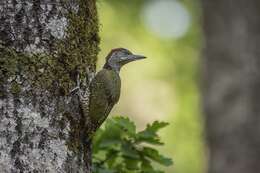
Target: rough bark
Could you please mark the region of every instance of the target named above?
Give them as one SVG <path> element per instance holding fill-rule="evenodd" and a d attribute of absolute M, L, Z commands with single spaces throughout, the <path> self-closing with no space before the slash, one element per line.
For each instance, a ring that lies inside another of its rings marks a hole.
<path fill-rule="evenodd" d="M 209 150 L 209 173 L 255 173 L 260 171 L 260 94 L 259 90 L 260 86 L 260 51 L 259 47 L 260 43 L 260 0 L 219 0 L 215 1 L 209 0 L 202 0 L 205 38 L 205 44 L 203 64 L 203 95 L 206 124 L 207 139 Z"/>
<path fill-rule="evenodd" d="M 82 173 L 90 172 L 91 162 L 91 142 L 86 140 L 88 135 L 83 131 L 85 118 L 82 114 L 79 104 L 77 96 L 69 94 L 71 89 L 76 86 L 75 79 L 77 72 L 83 80 L 86 75 L 86 66 L 94 71 L 97 57 L 99 40 L 98 33 L 98 24 L 95 0 L 1 0 L 0 3 L 0 168 L 1 172 L 9 173 L 28 172 L 77 172 Z"/>

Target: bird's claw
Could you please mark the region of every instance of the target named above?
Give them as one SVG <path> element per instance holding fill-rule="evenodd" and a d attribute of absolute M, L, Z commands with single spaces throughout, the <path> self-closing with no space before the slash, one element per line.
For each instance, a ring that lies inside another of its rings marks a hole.
<path fill-rule="evenodd" d="M 85 81 L 87 85 L 91 85 L 90 84 L 95 75 L 95 72 L 92 72 L 89 67 L 86 67 L 86 81 Z"/>
<path fill-rule="evenodd" d="M 86 67 L 86 77 L 83 82 L 81 82 L 80 77 L 80 76 L 81 75 L 77 74 L 76 84 L 77 86 L 71 90 L 70 94 L 72 94 L 77 93 L 80 97 L 83 93 L 83 95 L 87 95 L 85 94 L 89 91 L 88 90 L 90 83 L 94 77 L 95 75 L 95 73 L 90 71 L 89 67 Z"/>
<path fill-rule="evenodd" d="M 70 95 L 74 95 L 74 93 L 79 93 L 80 89 L 80 87 L 78 86 L 74 88 L 70 91 Z"/>
<path fill-rule="evenodd" d="M 80 78 L 79 74 L 77 74 L 76 85 L 77 86 L 70 91 L 70 95 L 73 95 L 75 93 L 79 94 L 80 90 L 81 90 L 80 85 Z"/>

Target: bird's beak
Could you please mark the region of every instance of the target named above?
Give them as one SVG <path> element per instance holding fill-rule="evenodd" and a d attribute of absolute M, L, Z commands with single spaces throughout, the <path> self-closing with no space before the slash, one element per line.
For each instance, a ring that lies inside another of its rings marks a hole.
<path fill-rule="evenodd" d="M 146 57 L 142 55 L 130 55 L 130 59 L 134 60 L 132 61 L 136 60 L 145 59 Z"/>
<path fill-rule="evenodd" d="M 137 55 L 131 54 L 133 55 L 129 55 L 123 58 L 122 57 L 121 63 L 124 64 L 134 61 L 144 59 L 147 57 L 141 55 Z"/>

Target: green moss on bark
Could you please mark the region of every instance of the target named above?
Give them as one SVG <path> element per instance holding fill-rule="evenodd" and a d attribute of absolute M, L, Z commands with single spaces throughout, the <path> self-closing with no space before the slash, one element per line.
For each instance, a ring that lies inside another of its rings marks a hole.
<path fill-rule="evenodd" d="M 12 94 L 19 94 L 21 91 L 21 87 L 17 82 L 13 82 L 11 85 L 11 89 L 10 89 Z"/>
<path fill-rule="evenodd" d="M 55 39 L 53 45 L 53 50 L 47 54 L 27 54 L 23 52 L 18 52 L 8 47 L 0 46 L 0 85 L 1 85 L 7 82 L 15 82 L 11 88 L 12 92 L 20 92 L 19 83 L 26 81 L 32 86 L 40 89 L 47 90 L 58 95 L 67 95 L 71 88 L 75 87 L 75 74 L 79 72 L 82 79 L 86 74 L 86 67 L 90 67 L 94 72 L 97 59 L 97 55 L 99 51 L 98 21 L 96 8 L 95 4 L 95 0 L 79 0 L 79 10 L 69 11 L 66 15 L 68 23 L 65 33 L 65 38 L 61 40 Z"/>
<path fill-rule="evenodd" d="M 14 95 L 24 94 L 22 92 L 28 88 L 33 92 L 44 91 L 47 91 L 52 94 L 54 100 L 56 96 L 61 96 L 68 95 L 71 89 L 75 87 L 76 73 L 79 73 L 82 80 L 86 75 L 86 67 L 89 67 L 93 71 L 95 71 L 100 39 L 98 35 L 98 21 L 95 0 L 79 0 L 79 9 L 69 11 L 66 15 L 67 23 L 67 27 L 65 31 L 65 38 L 60 40 L 54 38 L 52 45 L 52 51 L 47 53 L 41 53 L 29 54 L 25 52 L 19 52 L 12 48 L 3 46 L 0 41 L 0 97 L 4 97 L 7 89 Z M 73 107 L 78 110 L 65 110 L 65 105 L 61 105 L 62 110 L 57 110 L 57 113 L 63 113 L 63 117 L 58 124 L 61 130 L 69 123 L 70 125 L 69 140 L 66 141 L 68 148 L 75 153 L 81 154 L 84 153 L 84 162 L 90 164 L 91 162 L 91 153 L 90 144 L 86 144 L 84 137 L 86 138 L 84 116 L 78 115 L 80 111 L 76 101 Z M 33 94 L 27 92 L 33 99 Z"/>

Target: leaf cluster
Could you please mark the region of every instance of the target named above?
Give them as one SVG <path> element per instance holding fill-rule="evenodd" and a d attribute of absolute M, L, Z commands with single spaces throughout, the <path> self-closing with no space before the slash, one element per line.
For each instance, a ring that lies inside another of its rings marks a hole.
<path fill-rule="evenodd" d="M 96 173 L 163 173 L 163 171 L 158 170 L 153 167 L 154 163 L 159 164 L 163 166 L 168 166 L 172 165 L 172 160 L 160 154 L 158 150 L 155 147 L 155 145 L 163 145 L 157 133 L 161 129 L 169 124 L 165 122 L 160 122 L 156 121 L 151 124 L 148 124 L 144 130 L 136 132 L 136 127 L 134 123 L 125 117 L 114 117 L 107 120 L 103 129 L 102 128 L 98 130 L 93 140 L 93 172 Z"/>

